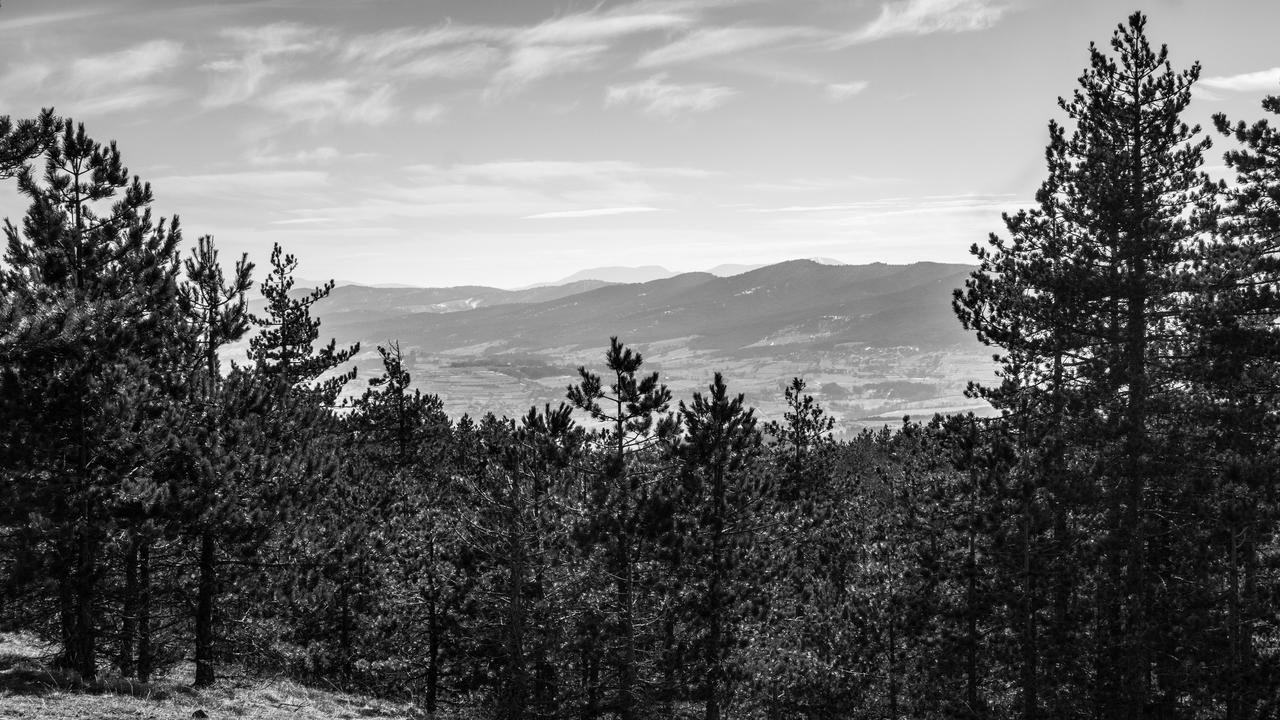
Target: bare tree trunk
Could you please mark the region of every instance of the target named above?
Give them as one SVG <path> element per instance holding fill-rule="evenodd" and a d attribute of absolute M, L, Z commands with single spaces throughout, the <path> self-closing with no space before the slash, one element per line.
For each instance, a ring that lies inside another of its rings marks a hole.
<path fill-rule="evenodd" d="M 966 700 L 967 709 L 971 717 L 979 717 L 978 679 L 978 637 L 976 599 L 976 578 L 977 574 L 976 557 L 976 542 L 974 525 L 975 521 L 971 516 L 967 542 L 966 575 L 966 641 L 965 654 Z M 971 503 L 971 515 L 977 514 Z"/>
<path fill-rule="evenodd" d="M 135 676 L 136 670 L 134 648 L 138 611 L 138 597 L 139 591 L 137 573 L 139 538 L 136 532 L 130 532 L 130 538 L 127 545 L 124 559 L 125 583 L 122 607 L 122 619 L 118 655 L 118 665 L 121 675 L 126 678 Z"/>
<path fill-rule="evenodd" d="M 622 647 L 619 656 L 619 686 L 616 700 L 618 713 L 620 720 L 635 720 L 635 669 L 633 602 L 633 572 L 630 543 L 627 533 L 620 531 L 618 541 L 618 580 L 616 593 L 620 616 Z"/>
<path fill-rule="evenodd" d="M 521 479 L 519 471 L 509 473 L 510 491 L 508 496 L 507 557 L 508 558 L 506 640 L 507 667 L 502 700 L 502 715 L 509 720 L 520 720 L 524 717 L 528 703 L 529 687 L 525 654 L 524 576 L 526 571 L 526 552 L 523 517 L 523 497 L 521 493 Z"/>
<path fill-rule="evenodd" d="M 1021 678 L 1024 720 L 1035 720 L 1039 717 L 1038 678 L 1038 652 L 1035 601 L 1036 592 L 1035 571 L 1032 555 L 1031 511 L 1030 504 L 1032 499 L 1028 496 L 1024 522 L 1023 553 L 1024 557 L 1023 578 L 1023 614 L 1021 632 L 1022 657 Z"/>
<path fill-rule="evenodd" d="M 599 637 L 595 636 L 590 643 L 584 645 L 583 652 L 583 679 L 586 697 L 581 714 L 582 720 L 593 720 L 601 715 L 601 697 L 599 673 L 600 659 L 598 652 Z"/>
<path fill-rule="evenodd" d="M 722 598 L 723 570 L 722 561 L 725 505 L 724 470 L 723 466 L 715 466 L 713 474 L 712 502 L 714 506 L 712 524 L 711 576 L 708 589 L 710 622 L 709 635 L 707 692 L 705 712 L 705 720 L 720 720 L 721 715 L 720 698 L 724 683 L 724 653 L 722 633 Z"/>
<path fill-rule="evenodd" d="M 888 623 L 889 658 L 888 675 L 888 720 L 898 720 L 899 716 L 899 696 L 897 669 L 897 649 L 896 624 L 891 616 Z"/>
<path fill-rule="evenodd" d="M 75 609 L 73 639 L 73 667 L 86 681 L 96 678 L 96 630 L 94 618 L 94 607 L 96 596 L 96 542 L 89 528 L 83 527 L 77 543 L 78 559 L 74 586 Z"/>
<path fill-rule="evenodd" d="M 58 667 L 66 669 L 74 669 L 76 665 L 75 652 L 76 643 L 75 638 L 75 610 L 73 580 L 73 571 L 70 563 L 63 560 L 59 560 L 62 566 L 58 584 L 61 650 L 55 662 Z"/>
<path fill-rule="evenodd" d="M 339 596 L 340 612 L 339 639 L 339 652 L 340 672 L 342 677 L 350 678 L 352 669 L 352 645 L 351 634 L 352 616 L 350 604 L 349 578 L 346 570 L 344 570 L 340 582 Z"/>
<path fill-rule="evenodd" d="M 138 603 L 137 678 L 142 682 L 149 682 L 153 668 L 153 655 L 151 643 L 150 546 L 150 539 L 144 538 L 138 547 L 138 580 L 139 588 Z"/>
<path fill-rule="evenodd" d="M 435 594 L 433 589 L 428 600 L 428 657 L 426 706 L 429 713 L 434 713 L 437 707 L 438 697 L 439 667 L 440 633 Z"/>
<path fill-rule="evenodd" d="M 211 531 L 206 530 L 200 536 L 199 578 L 196 617 L 195 687 L 206 687 L 213 684 L 215 679 L 213 650 L 214 638 L 214 605 L 216 590 L 215 540 Z"/>
<path fill-rule="evenodd" d="M 1243 670 L 1241 620 L 1241 592 L 1239 566 L 1239 534 L 1233 522 L 1228 528 L 1229 538 L 1229 581 L 1230 585 L 1228 611 L 1228 661 L 1227 666 L 1228 676 L 1225 720 L 1238 720 L 1242 717 L 1240 691 Z"/>

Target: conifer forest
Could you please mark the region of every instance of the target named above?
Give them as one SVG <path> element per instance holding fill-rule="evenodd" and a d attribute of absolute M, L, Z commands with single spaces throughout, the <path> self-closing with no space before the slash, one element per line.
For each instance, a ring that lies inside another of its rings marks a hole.
<path fill-rule="evenodd" d="M 220 256 L 215 236 L 192 237 L 124 162 L 128 149 L 92 136 L 90 117 L 0 118 L 0 172 L 28 209 L 5 224 L 0 296 L 0 631 L 29 632 L 57 646 L 56 665 L 80 675 L 148 679 L 185 666 L 195 687 L 214 684 L 228 668 L 281 672 L 304 681 L 408 700 L 433 717 L 785 719 L 1104 718 L 1261 720 L 1280 717 L 1280 134 L 1280 94 L 1264 98 L 1257 118 L 1216 117 L 1211 128 L 1183 120 L 1201 67 L 1175 67 L 1135 13 L 1090 53 L 1077 86 L 1060 90 L 1033 208 L 1006 214 L 1004 227 L 973 244 L 974 272 L 953 297 L 955 320 L 991 348 L 997 381 L 968 387 L 999 413 L 908 418 L 896 426 L 842 437 L 802 377 L 789 384 L 784 417 L 760 418 L 723 375 L 708 367 L 704 391 L 676 398 L 627 337 L 601 338 L 598 363 L 582 367 L 562 399 L 516 417 L 448 417 L 438 396 L 415 388 L 399 344 L 377 346 L 382 373 L 356 381 L 350 360 L 361 350 L 328 340 L 315 306 L 333 287 L 295 288 L 296 257 L 278 244 L 266 258 Z M 229 361 L 224 348 L 245 340 L 249 360 Z"/>

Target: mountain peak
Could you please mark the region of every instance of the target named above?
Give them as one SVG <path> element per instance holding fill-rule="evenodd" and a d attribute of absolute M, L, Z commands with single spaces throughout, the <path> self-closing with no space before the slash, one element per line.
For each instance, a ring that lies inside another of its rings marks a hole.
<path fill-rule="evenodd" d="M 635 267 L 621 266 L 610 266 L 585 269 L 549 284 L 560 285 L 586 280 L 594 280 L 613 283 L 633 284 L 668 278 L 678 274 L 664 267 L 656 265 L 648 265 Z"/>

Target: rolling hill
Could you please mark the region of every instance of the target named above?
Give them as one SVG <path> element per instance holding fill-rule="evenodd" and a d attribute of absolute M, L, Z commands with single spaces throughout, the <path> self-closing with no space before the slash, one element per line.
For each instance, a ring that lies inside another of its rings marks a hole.
<path fill-rule="evenodd" d="M 969 266 L 941 263 L 838 265 L 798 259 L 721 278 L 710 273 L 686 273 L 641 283 L 610 283 L 591 279 L 514 291 L 475 286 L 454 288 L 403 288 L 339 287 L 316 307 L 324 337 L 363 344 L 360 377 L 377 374 L 375 346 L 398 340 L 424 390 L 440 394 L 451 412 L 518 414 L 534 403 L 558 402 L 580 363 L 597 369 L 610 336 L 641 350 L 681 399 L 704 386 L 714 370 L 723 370 L 733 389 L 744 391 L 765 417 L 781 417 L 782 387 L 797 374 L 852 429 L 908 411 L 918 415 L 937 410 L 981 409 L 962 395 L 966 382 L 990 375 L 990 353 L 960 327 L 950 308 L 951 294 L 972 270 Z"/>
<path fill-rule="evenodd" d="M 799 259 L 724 278 L 705 273 L 688 273 L 644 283 L 585 286 L 593 281 L 495 295 L 480 288 L 409 290 L 386 290 L 350 286 L 337 289 L 319 309 L 327 330 L 341 338 L 375 341 L 398 338 L 404 346 L 435 353 L 485 344 L 488 354 L 506 351 L 544 351 L 551 348 L 596 347 L 614 334 L 636 344 L 687 338 L 690 349 L 757 355 L 784 349 L 829 349 L 849 343 L 875 347 L 908 346 L 942 348 L 970 340 L 950 311 L 951 293 L 971 270 L 967 266 L 938 264 L 834 266 Z"/>

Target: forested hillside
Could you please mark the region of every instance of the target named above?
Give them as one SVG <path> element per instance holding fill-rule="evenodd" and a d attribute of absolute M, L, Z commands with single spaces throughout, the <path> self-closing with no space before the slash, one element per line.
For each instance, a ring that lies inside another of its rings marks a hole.
<path fill-rule="evenodd" d="M 0 170 L 30 206 L 5 227 L 0 306 L 0 631 L 23 631 L 57 645 L 56 665 L 85 679 L 120 676 L 144 683 L 188 662 L 195 686 L 213 686 L 227 670 L 284 672 L 301 681 L 361 690 L 439 713 L 505 718 L 1142 718 L 1259 720 L 1280 716 L 1280 461 L 1276 388 L 1280 375 L 1280 129 L 1217 116 L 1229 177 L 1209 178 L 1210 133 L 1182 121 L 1201 68 L 1174 69 L 1135 13 L 1091 59 L 1048 132 L 1045 176 L 1032 209 L 1005 216 L 1006 228 L 973 247 L 977 268 L 862 266 L 865 315 L 830 321 L 805 299 L 846 290 L 839 268 L 792 262 L 725 278 L 690 273 L 637 286 L 607 285 L 567 297 L 447 314 L 424 307 L 415 346 L 510 342 L 599 343 L 595 360 L 579 368 L 558 398 L 517 417 L 447 415 L 440 397 L 417 389 L 397 343 L 376 347 L 381 366 L 354 400 L 343 400 L 360 346 L 327 341 L 318 323 L 332 284 L 301 294 L 293 286 L 298 259 L 276 246 L 255 289 L 250 258 L 223 258 L 209 235 L 189 243 L 177 219 L 153 214 L 151 187 L 129 172 L 115 143 L 102 144 L 69 118 L 0 119 Z M 646 343 L 698 334 L 695 346 L 740 348 L 759 337 L 759 317 L 774 312 L 798 328 L 825 321 L 836 342 L 854 342 L 871 323 L 894 327 L 912 302 L 951 290 L 957 323 L 927 329 L 942 341 L 969 332 L 995 352 L 997 381 L 970 385 L 969 397 L 997 408 L 999 416 L 941 415 L 835 441 L 831 417 L 801 377 L 787 386 L 778 418 L 759 417 L 724 374 L 707 367 L 702 391 L 678 398 L 643 355 Z M 645 337 L 654 310 L 676 329 L 662 338 Z M 724 285 L 741 301 L 723 305 L 705 290 Z M 222 356 L 240 342 L 248 358 L 227 368 Z M 1262 110 L 1280 115 L 1280 97 L 1270 96 Z"/>

